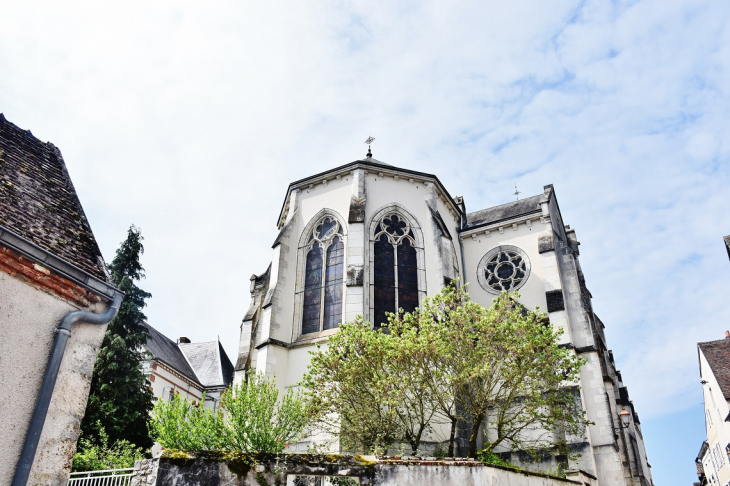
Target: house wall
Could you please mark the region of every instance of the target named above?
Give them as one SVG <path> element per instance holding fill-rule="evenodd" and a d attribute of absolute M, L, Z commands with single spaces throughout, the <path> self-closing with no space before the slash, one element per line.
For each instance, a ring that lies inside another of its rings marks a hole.
<path fill-rule="evenodd" d="M 192 401 L 197 404 L 201 402 L 203 392 L 203 388 L 172 369 L 164 363 L 158 360 L 151 360 L 143 363 L 143 371 L 147 376 L 151 384 L 151 389 L 155 398 L 169 401 L 170 397 L 170 392 L 177 394 L 182 398 Z"/>
<path fill-rule="evenodd" d="M 106 311 L 106 305 L 99 303 L 83 308 L 77 303 L 73 304 L 36 285 L 0 270 L 0 384 L 0 394 L 3 398 L 0 409 L 0 485 L 10 484 L 16 466 L 50 354 L 55 335 L 54 330 L 67 313 L 80 309 L 101 313 Z M 73 326 L 60 370 L 28 484 L 59 485 L 65 486 L 87 401 L 94 364 L 107 326 L 79 324 Z M 37 265 L 38 278 L 49 276 L 49 271 Z M 76 291 L 74 283 L 66 282 L 66 290 Z"/>
<path fill-rule="evenodd" d="M 705 410 L 705 418 L 707 437 L 709 448 L 702 460 L 706 477 L 710 480 L 712 485 L 727 485 L 730 481 L 730 467 L 727 453 L 725 449 L 730 442 L 730 424 L 724 420 L 730 412 L 730 408 L 722 393 L 720 386 L 704 355 L 700 349 L 699 356 L 701 378 L 707 382 L 703 387 L 703 394 Z M 714 476 L 714 480 L 710 479 Z"/>

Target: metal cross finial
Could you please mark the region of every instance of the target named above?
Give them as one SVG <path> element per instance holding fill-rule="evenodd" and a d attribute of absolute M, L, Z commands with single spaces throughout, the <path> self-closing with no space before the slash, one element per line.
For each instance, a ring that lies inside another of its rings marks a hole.
<path fill-rule="evenodd" d="M 521 192 L 517 190 L 517 186 L 515 183 L 515 190 L 514 195 L 516 196 L 516 200 L 519 200 L 519 194 L 521 194 Z"/>
<path fill-rule="evenodd" d="M 368 151 L 367 156 L 368 158 L 372 158 L 372 154 L 370 146 L 371 144 L 375 139 L 375 138 L 371 136 L 370 135 L 364 143 L 368 144 Z"/>

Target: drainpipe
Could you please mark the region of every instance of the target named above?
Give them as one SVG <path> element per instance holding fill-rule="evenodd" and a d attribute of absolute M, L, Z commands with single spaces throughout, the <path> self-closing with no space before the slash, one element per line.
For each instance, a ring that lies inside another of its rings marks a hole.
<path fill-rule="evenodd" d="M 20 457 L 15 472 L 11 486 L 26 486 L 48 410 L 49 406 L 68 339 L 71 334 L 72 324 L 80 322 L 98 325 L 104 325 L 110 322 L 116 315 L 124 296 L 121 292 L 116 292 L 107 311 L 102 314 L 79 310 L 71 312 L 65 315 L 57 329 L 53 347 L 33 413 Z"/>
<path fill-rule="evenodd" d="M 466 285 L 466 272 L 464 250 L 464 246 L 462 236 L 459 230 L 458 236 L 460 247 L 461 252 L 462 274 L 462 285 Z M 465 226 L 465 216 L 462 211 L 460 214 L 460 230 L 462 230 Z"/>

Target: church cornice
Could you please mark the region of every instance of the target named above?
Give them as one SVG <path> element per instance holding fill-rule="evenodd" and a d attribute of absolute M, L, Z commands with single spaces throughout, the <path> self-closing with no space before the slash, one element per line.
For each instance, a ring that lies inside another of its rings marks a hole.
<path fill-rule="evenodd" d="M 525 214 L 479 225 L 472 226 L 461 230 L 459 234 L 463 237 L 470 236 L 474 238 L 481 234 L 485 234 L 488 236 L 494 231 L 499 231 L 500 234 L 507 230 L 516 230 L 519 224 L 526 224 L 529 228 L 534 223 L 548 224 L 550 220 L 550 216 L 542 216 L 542 210 L 538 209 Z"/>
<path fill-rule="evenodd" d="M 462 209 L 455 201 L 438 177 L 432 174 L 392 166 L 373 159 L 362 159 L 295 181 L 289 184 L 285 198 L 278 219 L 278 227 L 282 227 L 285 222 L 289 203 L 292 192 L 299 189 L 310 188 L 327 183 L 332 180 L 340 180 L 344 175 L 349 175 L 359 168 L 371 173 L 382 176 L 388 176 L 398 179 L 414 182 L 435 184 L 440 197 L 458 217 L 463 215 Z"/>

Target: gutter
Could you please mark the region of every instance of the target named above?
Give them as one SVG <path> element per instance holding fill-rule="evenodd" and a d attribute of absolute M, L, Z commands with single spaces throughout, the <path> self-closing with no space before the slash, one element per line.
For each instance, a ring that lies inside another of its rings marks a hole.
<path fill-rule="evenodd" d="M 467 285 L 466 278 L 466 270 L 465 263 L 464 248 L 462 232 L 464 231 L 465 225 L 465 221 L 466 217 L 464 213 L 466 211 L 460 211 L 460 228 L 457 236 L 459 241 L 461 253 L 462 275 L 462 285 Z"/>
<path fill-rule="evenodd" d="M 104 325 L 109 323 L 117 314 L 121 303 L 125 295 L 116 289 L 113 299 L 106 312 L 99 314 L 87 311 L 76 310 L 65 315 L 57 329 L 51 354 L 32 416 L 21 454 L 15 471 L 11 486 L 26 486 L 34 460 L 40 437 L 43 428 L 68 339 L 71 334 L 71 326 L 76 323 L 85 323 L 97 325 Z"/>

